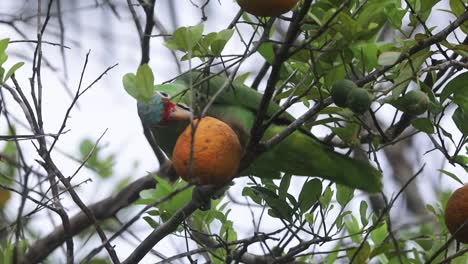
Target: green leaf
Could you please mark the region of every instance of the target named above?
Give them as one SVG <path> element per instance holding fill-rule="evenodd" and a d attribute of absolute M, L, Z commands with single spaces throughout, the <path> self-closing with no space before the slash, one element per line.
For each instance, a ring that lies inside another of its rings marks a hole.
<path fill-rule="evenodd" d="M 144 216 L 143 219 L 154 229 L 158 228 L 159 226 L 159 225 L 152 217 L 148 216 Z"/>
<path fill-rule="evenodd" d="M 135 74 L 131 73 L 128 73 L 123 76 L 122 80 L 124 88 L 128 94 L 138 100 L 143 99 L 139 93 L 139 91 L 137 87 L 137 79 Z"/>
<path fill-rule="evenodd" d="M 432 248 L 434 243 L 433 239 L 429 238 L 421 237 L 423 238 L 417 238 L 413 241 L 415 242 L 420 246 L 426 251 L 428 251 Z"/>
<path fill-rule="evenodd" d="M 0 158 L 0 175 L 2 175 L 2 177 L 0 177 L 0 183 L 10 186 L 14 181 L 14 179 L 17 169 L 15 165 L 8 162 L 3 162 Z M 2 155 L 11 159 L 12 160 L 16 160 L 17 154 L 18 153 L 17 148 L 15 141 L 6 141 L 1 152 Z M 8 135 L 15 135 L 15 129 L 11 129 L 8 133 Z"/>
<path fill-rule="evenodd" d="M 418 130 L 428 134 L 433 134 L 434 132 L 434 127 L 431 122 L 428 118 L 419 118 L 415 119 L 411 122 L 413 126 L 414 127 Z"/>
<path fill-rule="evenodd" d="M 0 85 L 4 83 L 2 82 L 5 71 L 5 69 L 1 67 L 0 68 Z"/>
<path fill-rule="evenodd" d="M 140 192 L 140 196 L 141 198 L 138 202 L 138 204 L 151 204 L 157 201 L 164 200 L 163 202 L 158 203 L 156 207 L 160 211 L 161 220 L 164 222 L 168 220 L 178 209 L 182 207 L 188 202 L 192 199 L 192 193 L 193 187 L 180 191 L 175 195 L 171 196 L 171 199 L 164 199 L 169 195 L 171 195 L 174 191 L 179 190 L 186 187 L 186 183 L 180 179 L 171 185 L 166 181 L 162 178 L 156 175 L 153 175 L 157 183 L 156 188 L 152 189 L 145 190 Z"/>
<path fill-rule="evenodd" d="M 391 24 L 394 28 L 399 29 L 401 28 L 403 18 L 406 14 L 406 11 L 402 9 L 399 2 L 397 3 L 392 3 L 385 5 L 384 9 L 384 13 L 386 17 Z"/>
<path fill-rule="evenodd" d="M 467 136 L 468 134 L 468 113 L 464 111 L 464 109 L 460 107 L 458 107 L 452 116 L 452 118 L 455 124 L 460 131 L 464 136 Z"/>
<path fill-rule="evenodd" d="M 254 192 L 254 190 L 250 187 L 245 187 L 242 192 L 242 195 L 245 196 L 250 197 L 256 204 L 261 205 L 261 197 L 257 194 L 259 193 Z"/>
<path fill-rule="evenodd" d="M 336 226 L 339 232 L 340 230 L 341 232 L 341 228 L 342 229 L 344 225 L 343 220 L 346 216 L 351 214 L 351 211 L 344 211 L 343 213 L 339 214 L 337 218 L 336 219 Z"/>
<path fill-rule="evenodd" d="M 240 84 L 244 84 L 249 76 L 251 74 L 248 72 L 246 72 L 240 75 L 237 75 L 233 82 L 234 83 Z"/>
<path fill-rule="evenodd" d="M 266 61 L 271 64 L 273 63 L 275 55 L 273 43 L 269 42 L 264 42 L 259 46 L 258 50 L 259 54 L 263 56 Z"/>
<path fill-rule="evenodd" d="M 410 14 L 410 26 L 414 27 L 420 24 L 421 19 L 424 23 L 432 12 L 432 8 L 436 3 L 440 1 L 441 0 L 411 0 L 407 2 L 409 2 L 417 14 L 418 15 L 417 19 L 414 14 Z"/>
<path fill-rule="evenodd" d="M 413 55 L 412 55 L 410 59 L 399 64 L 399 70 L 398 68 L 399 75 L 394 81 L 395 85 L 392 89 L 392 96 L 395 99 L 401 95 L 403 91 L 405 91 L 409 84 L 411 80 L 415 79 L 415 71 L 417 71 L 426 60 L 427 57 L 431 54 L 429 49 L 425 49 Z"/>
<path fill-rule="evenodd" d="M 216 38 L 215 39 L 211 44 L 211 50 L 215 56 L 220 56 L 222 51 L 227 43 L 233 35 L 234 31 L 233 29 L 225 29 L 216 34 Z"/>
<path fill-rule="evenodd" d="M 378 49 L 376 44 L 374 40 L 373 40 L 369 42 L 360 42 L 352 46 L 351 48 L 353 52 L 355 57 L 359 59 L 363 66 L 365 66 L 367 70 L 371 70 L 376 67 L 378 66 Z"/>
<path fill-rule="evenodd" d="M 17 70 L 24 65 L 24 62 L 19 62 L 15 64 L 9 69 L 9 70 L 5 76 L 3 82 L 6 82 L 15 72 Z"/>
<path fill-rule="evenodd" d="M 102 178 L 106 178 L 110 177 L 113 173 L 114 155 L 109 155 L 103 158 L 100 158 L 100 150 L 99 146 L 95 146 L 95 144 L 92 140 L 88 139 L 84 139 L 80 144 L 79 148 L 80 154 L 81 159 L 83 160 L 87 159 L 86 164 L 91 168 Z"/>
<path fill-rule="evenodd" d="M 325 209 L 328 207 L 331 201 L 333 194 L 333 193 L 332 189 L 328 186 L 327 187 L 323 193 L 323 194 L 319 199 L 319 201 L 322 207 Z"/>
<path fill-rule="evenodd" d="M 219 235 L 225 240 L 225 241 L 230 242 L 237 240 L 237 233 L 234 228 L 233 226 L 233 222 L 228 220 L 224 222 L 223 223 L 221 227 Z"/>
<path fill-rule="evenodd" d="M 385 223 L 381 225 L 373 230 L 372 229 L 371 235 L 370 235 L 373 242 L 378 245 L 379 244 L 383 242 L 388 235 L 387 224 Z"/>
<path fill-rule="evenodd" d="M 441 125 L 439 128 L 441 129 L 442 133 L 445 137 L 449 138 L 451 142 L 455 144 L 455 142 L 454 142 L 452 134 L 444 129 Z"/>
<path fill-rule="evenodd" d="M 312 213 L 305 213 L 304 215 L 304 219 L 308 222 L 306 223 L 313 224 L 314 224 L 314 217 Z"/>
<path fill-rule="evenodd" d="M 90 159 L 89 157 L 88 162 L 95 162 L 96 160 L 96 153 L 98 149 L 96 148 L 94 149 L 94 153 L 90 153 L 92 152 L 95 145 L 93 141 L 89 139 L 84 139 L 80 144 L 79 148 L 81 156 L 81 159 L 85 159 L 87 156 L 91 154 Z"/>
<path fill-rule="evenodd" d="M 458 0 L 450 0 L 450 5 L 451 9 L 455 16 L 457 16 L 457 17 L 461 15 L 465 12 L 465 5 L 467 4 L 466 1 Z M 466 35 L 468 32 L 468 23 L 466 22 L 460 26 L 460 28 Z"/>
<path fill-rule="evenodd" d="M 360 208 L 359 210 L 360 212 L 361 222 L 364 228 L 365 227 L 366 227 L 368 223 L 367 212 L 368 205 L 366 201 L 362 200 L 360 204 Z"/>
<path fill-rule="evenodd" d="M 1 39 L 0 42 L 0 55 L 3 54 L 5 54 L 5 52 L 9 44 L 9 40 L 11 39 L 7 38 L 4 38 L 6 39 Z M 0 65 L 1 67 L 1 62 Z"/>
<path fill-rule="evenodd" d="M 166 46 L 171 49 L 176 50 L 187 52 L 192 51 L 202 38 L 203 36 L 204 24 L 200 24 L 196 26 L 186 27 L 181 27 L 176 30 L 173 34 L 172 38 L 166 41 Z"/>
<path fill-rule="evenodd" d="M 461 155 L 457 155 L 456 157 L 455 155 L 455 160 L 460 163 L 463 164 L 468 165 L 468 157 L 466 156 Z"/>
<path fill-rule="evenodd" d="M 2 260 L 2 264 L 5 263 L 12 263 L 12 248 L 8 246 L 8 247 L 0 249 L 1 250 Z"/>
<path fill-rule="evenodd" d="M 336 194 L 336 198 L 341 207 L 345 207 L 352 199 L 354 195 L 354 189 L 348 187 L 340 184 L 336 184 L 337 191 Z"/>
<path fill-rule="evenodd" d="M 252 187 L 253 191 L 257 193 L 266 203 L 272 210 L 269 211 L 271 216 L 276 217 L 283 218 L 281 219 L 291 220 L 291 216 L 293 215 L 293 210 L 285 200 L 281 200 L 274 192 L 264 187 L 258 186 L 254 186 L 256 187 Z"/>
<path fill-rule="evenodd" d="M 353 249 L 347 250 L 346 253 L 348 257 L 351 260 L 353 258 L 353 263 L 367 263 L 367 261 L 369 258 L 371 248 L 370 247 L 369 243 L 366 241 L 365 241 L 361 248 L 357 247 Z M 358 252 L 356 251 L 359 250 Z"/>
<path fill-rule="evenodd" d="M 110 260 L 103 258 L 94 258 L 92 259 L 88 262 L 86 263 L 91 264 L 111 264 Z"/>
<path fill-rule="evenodd" d="M 451 50 L 452 50 L 459 55 L 463 56 L 464 57 L 468 57 L 468 45 L 451 43 L 446 40 L 440 42 L 440 44 L 446 47 Z"/>
<path fill-rule="evenodd" d="M 286 174 L 282 177 L 281 182 L 279 188 L 279 198 L 284 200 L 285 199 L 289 188 L 292 175 L 290 174 Z"/>
<path fill-rule="evenodd" d="M 4 62 L 7 61 L 8 57 L 9 56 L 5 53 L 0 53 L 0 66 L 3 65 Z"/>
<path fill-rule="evenodd" d="M 441 103 L 437 101 L 430 100 L 428 106 L 428 108 L 429 112 L 435 115 L 437 115 L 443 111 L 443 107 Z"/>
<path fill-rule="evenodd" d="M 392 65 L 397 61 L 401 54 L 400 52 L 392 51 L 388 51 L 380 54 L 378 58 L 378 64 L 382 66 L 385 66 Z"/>
<path fill-rule="evenodd" d="M 131 183 L 132 179 L 132 177 L 128 176 L 118 181 L 114 190 L 114 192 L 118 192 L 120 191 Z"/>
<path fill-rule="evenodd" d="M 342 34 L 347 41 L 354 41 L 357 37 L 357 35 L 352 33 L 356 33 L 362 30 L 361 25 L 352 18 L 347 14 L 343 12 L 341 12 L 337 15 L 336 19 L 340 22 L 334 24 L 334 26 L 338 32 Z M 337 10 L 331 9 L 327 11 L 327 16 L 329 16 L 333 15 L 336 11 Z"/>
<path fill-rule="evenodd" d="M 346 127 L 332 127 L 331 130 L 342 140 L 348 145 L 351 146 L 356 146 L 360 144 L 360 142 L 358 136 L 359 129 L 359 125 L 355 123 L 347 123 Z"/>
<path fill-rule="evenodd" d="M 324 83 L 325 87 L 331 87 L 337 80 L 341 80 L 346 79 L 346 70 L 344 65 L 343 64 L 339 64 L 337 65 L 333 65 L 333 70 L 329 71 L 328 72 L 325 77 L 324 79 Z"/>
<path fill-rule="evenodd" d="M 137 86 L 139 96 L 143 98 L 148 99 L 152 98 L 154 90 L 154 78 L 153 73 L 151 69 L 147 64 L 142 64 L 138 69 L 136 75 L 136 88 Z"/>
<path fill-rule="evenodd" d="M 341 246 L 338 242 L 337 244 L 331 252 L 333 253 L 328 254 L 326 258 L 325 259 L 325 264 L 334 264 L 338 256 L 338 254 L 340 251 Z"/>
<path fill-rule="evenodd" d="M 359 226 L 358 222 L 354 215 L 350 214 L 348 218 L 345 222 L 345 225 L 346 229 L 350 235 L 351 240 L 355 243 L 359 243 L 362 241 L 361 230 Z"/>
<path fill-rule="evenodd" d="M 370 258 L 377 256 L 381 254 L 387 254 L 395 249 L 394 246 L 393 242 L 387 242 L 389 243 L 385 243 L 377 244 L 371 252 L 370 254 Z M 400 242 L 398 242 L 398 244 L 400 248 L 404 248 L 404 243 Z"/>
<path fill-rule="evenodd" d="M 315 178 L 311 180 L 306 182 L 303 186 L 298 198 L 299 208 L 301 212 L 305 212 L 309 210 L 319 199 L 322 192 L 322 182 L 318 179 Z"/>
<path fill-rule="evenodd" d="M 464 264 L 468 263 L 468 254 L 462 254 L 462 255 L 455 258 L 451 260 L 451 264 Z"/>
<path fill-rule="evenodd" d="M 466 87 L 467 82 L 468 84 L 468 72 L 464 72 L 464 73 L 458 75 L 454 78 L 449 81 L 442 92 L 441 93 L 440 98 L 440 102 L 443 103 L 450 95 L 454 94 L 454 102 L 457 98 L 456 102 L 457 101 L 461 103 L 459 105 L 463 104 L 463 101 L 468 100 L 468 93 Z"/>
<path fill-rule="evenodd" d="M 7 54 L 6 53 L 6 49 L 9 43 L 9 38 L 5 38 L 7 39 L 1 39 L 0 42 L 0 68 L 1 70 L 3 64 L 8 58 Z M 1 78 L 0 81 L 2 80 Z"/>

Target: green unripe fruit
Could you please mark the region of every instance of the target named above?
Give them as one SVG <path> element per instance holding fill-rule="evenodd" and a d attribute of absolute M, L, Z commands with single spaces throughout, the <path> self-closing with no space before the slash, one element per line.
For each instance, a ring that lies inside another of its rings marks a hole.
<path fill-rule="evenodd" d="M 335 104 L 340 107 L 346 107 L 346 104 L 347 98 L 352 89 L 357 87 L 354 82 L 353 82 L 349 80 L 338 80 L 333 83 L 330 93 L 330 94 Z"/>
<path fill-rule="evenodd" d="M 360 88 L 353 88 L 350 92 L 347 99 L 346 104 L 346 106 L 356 113 L 361 114 L 368 110 L 372 102 L 372 99 L 370 94 L 366 89 Z"/>
<path fill-rule="evenodd" d="M 398 109 L 409 114 L 415 115 L 419 115 L 422 114 L 427 111 L 429 102 L 429 99 L 427 95 L 423 92 L 419 90 L 412 90 L 403 96 L 400 101 Z"/>

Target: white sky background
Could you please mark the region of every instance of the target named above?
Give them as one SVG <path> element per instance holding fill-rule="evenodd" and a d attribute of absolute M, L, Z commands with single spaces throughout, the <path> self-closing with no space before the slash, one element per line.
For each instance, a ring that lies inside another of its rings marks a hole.
<path fill-rule="evenodd" d="M 114 170 L 115 178 L 108 181 L 101 181 L 91 170 L 83 169 L 74 180 L 75 184 L 90 178 L 94 181 L 80 187 L 81 198 L 87 202 L 95 202 L 109 195 L 119 180 L 129 175 L 136 179 L 157 168 L 157 161 L 142 132 L 141 125 L 136 112 L 135 100 L 124 92 L 120 79 L 126 72 L 135 72 L 140 60 L 140 49 L 137 32 L 133 21 L 124 1 L 116 1 L 121 20 L 110 14 L 107 5 L 103 11 L 100 7 L 93 7 L 95 0 L 76 1 L 76 7 L 84 7 L 78 11 L 64 12 L 65 34 L 65 45 L 72 49 L 65 51 L 68 74 L 66 82 L 74 94 L 76 90 L 86 54 L 91 49 L 88 65 L 83 83 L 83 89 L 108 67 L 116 63 L 120 64 L 111 71 L 79 100 L 79 108 L 74 108 L 67 122 L 68 133 L 61 136 L 57 148 L 69 154 L 78 156 L 78 143 L 85 138 L 96 140 L 107 129 L 106 133 L 100 144 L 104 149 L 104 153 L 116 153 Z M 43 66 L 42 77 L 44 88 L 44 117 L 46 132 L 54 133 L 59 129 L 65 112 L 72 101 L 60 81 L 65 79 L 59 47 L 43 44 L 44 57 L 50 61 L 56 71 Z M 163 38 L 153 38 L 151 42 L 151 59 L 150 64 L 155 74 L 157 84 L 177 75 L 177 69 L 173 58 L 163 44 Z M 210 1 L 208 10 L 208 20 L 205 24 L 205 33 L 224 29 L 240 8 L 232 0 Z M 19 43 L 8 46 L 9 66 L 19 60 L 24 60 L 27 64 L 15 74 L 29 95 L 28 79 L 31 74 L 31 57 L 34 46 L 24 43 Z M 441 156 L 433 152 L 417 162 L 427 162 L 426 171 L 418 180 L 427 203 L 434 203 L 436 199 L 431 192 L 425 191 L 433 188 L 431 182 L 440 180 L 435 172 L 441 165 Z M 185 26 L 194 25 L 200 22 L 201 12 L 186 0 L 175 0 L 177 4 L 177 26 Z M 0 0 L 0 17 L 6 14 L 24 17 L 35 15 L 28 6 L 36 5 L 36 1 L 26 1 L 24 5 L 19 4 L 24 1 Z M 239 229 L 239 238 L 251 233 L 251 221 L 244 220 L 251 215 L 247 209 L 235 206 L 236 213 L 231 213 L 230 218 Z M 158 0 L 156 6 L 155 15 L 171 33 L 174 29 L 167 5 L 170 0 Z M 55 152 L 54 158 L 65 175 L 71 175 L 80 164 Z M 438 27 L 437 31 L 446 26 L 454 17 L 438 10 L 436 15 L 432 14 L 429 25 Z M 31 24 L 25 27 L 23 23 L 16 24 L 27 34 L 28 39 L 35 39 L 36 18 L 27 21 Z M 56 35 L 47 34 L 47 32 L 58 32 L 56 17 L 52 18 L 43 40 L 59 42 Z M 0 24 L 0 39 L 8 37 L 12 40 L 23 39 L 4 24 Z M 262 62 L 258 55 L 247 61 L 240 71 L 255 71 Z M 124 259 L 134 247 L 126 244 L 119 239 L 116 250 L 120 258 Z M 178 248 L 167 242 L 158 244 L 166 256 L 182 251 L 182 247 Z M 41 224 L 38 232 L 43 235 L 51 230 L 52 226 L 43 212 L 35 217 L 48 224 Z M 142 221 L 133 229 L 143 239 L 150 231 L 149 226 Z M 418 153 L 423 153 L 430 148 L 427 137 L 418 135 L 416 145 L 422 146 Z M 225 50 L 225 54 L 240 53 L 244 50 L 232 41 Z M 232 191 L 239 200 L 243 200 L 241 178 Z M 24 142 L 31 164 L 37 157 L 30 143 Z M 12 101 L 8 101 L 9 110 L 18 117 L 22 117 L 20 110 Z M 459 186 L 444 178 L 443 185 L 449 190 Z M 391 183 L 386 182 L 386 193 L 390 196 L 395 193 Z M 6 133 L 5 120 L 0 119 L 0 134 Z M 274 230 L 278 225 L 269 222 L 263 231 Z M 462 175 L 462 169 L 454 170 L 452 166 L 447 166 L 448 170 Z M 18 134 L 28 134 L 29 130 L 18 127 Z M 298 115 L 303 107 L 294 107 L 293 114 Z M 79 30 L 69 24 L 78 22 L 82 25 Z M 299 191 L 301 186 L 298 180 L 292 190 Z M 460 136 L 455 127 L 451 130 L 456 139 Z M 448 8 L 445 2 L 436 6 L 440 9 Z M 75 208 L 68 198 L 65 204 L 70 208 Z M 9 206 L 12 214 L 18 209 L 14 206 Z M 187 62 L 181 62 L 184 69 L 188 68 Z M 132 165 L 136 162 L 140 163 L 137 169 Z M 446 126 L 454 127 L 449 121 Z M 204 1 L 194 0 L 196 4 Z"/>

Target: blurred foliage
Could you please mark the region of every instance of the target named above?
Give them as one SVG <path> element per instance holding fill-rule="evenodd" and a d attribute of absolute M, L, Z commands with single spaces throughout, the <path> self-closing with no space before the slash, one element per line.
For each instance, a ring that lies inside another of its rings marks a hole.
<path fill-rule="evenodd" d="M 103 155 L 101 154 L 102 150 L 98 145 L 89 139 L 84 139 L 80 144 L 79 148 L 80 154 L 82 160 L 86 161 L 86 165 L 95 171 L 101 178 L 105 179 L 113 175 L 114 154 L 110 154 L 102 158 Z"/>
<path fill-rule="evenodd" d="M 0 39 L 0 85 L 1 85 L 7 81 L 15 72 L 17 70 L 24 65 L 24 62 L 18 62 L 16 63 L 7 70 L 3 66 L 3 64 L 7 61 L 8 57 L 9 56 L 5 53 L 9 43 L 9 39 L 8 38 L 6 39 Z"/>
<path fill-rule="evenodd" d="M 12 141 L 6 141 L 3 148 L 0 152 L 1 155 L 0 160 L 0 184 L 10 187 L 13 185 L 17 167 L 10 161 L 16 161 L 17 149 L 15 141 L 11 140 Z M 6 204 L 11 198 L 11 191 L 4 189 L 0 187 L 0 209 L 4 208 Z M 11 128 L 8 134 L 10 136 L 15 136 L 15 129 Z"/>

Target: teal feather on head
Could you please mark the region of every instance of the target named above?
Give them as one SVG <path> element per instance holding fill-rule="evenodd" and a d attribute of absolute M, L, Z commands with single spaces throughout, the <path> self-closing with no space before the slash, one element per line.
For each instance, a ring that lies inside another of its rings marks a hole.
<path fill-rule="evenodd" d="M 139 101 L 137 104 L 138 113 L 143 123 L 152 126 L 159 125 L 164 123 L 165 109 L 165 103 L 162 97 L 157 94 L 155 94 L 149 101 L 145 102 Z"/>

